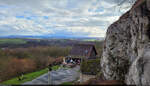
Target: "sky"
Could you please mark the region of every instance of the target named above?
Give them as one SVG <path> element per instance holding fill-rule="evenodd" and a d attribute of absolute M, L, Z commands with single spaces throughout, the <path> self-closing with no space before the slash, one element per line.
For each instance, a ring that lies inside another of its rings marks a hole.
<path fill-rule="evenodd" d="M 24 35 L 37 36 L 43 35 L 64 36 L 85 37 L 105 37 L 105 34 L 107 30 L 108 26 L 118 19 L 118 18 L 130 8 L 122 9 L 118 6 L 116 6 L 118 0 L 0 0 L 0 36 L 20 35 Z M 124 7 L 128 6 L 127 3 Z"/>

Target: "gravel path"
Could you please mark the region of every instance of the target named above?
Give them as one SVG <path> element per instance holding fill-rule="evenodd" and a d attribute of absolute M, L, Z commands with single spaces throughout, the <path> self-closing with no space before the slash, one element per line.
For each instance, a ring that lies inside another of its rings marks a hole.
<path fill-rule="evenodd" d="M 57 85 L 65 82 L 70 82 L 75 80 L 80 77 L 78 76 L 80 75 L 78 71 L 79 71 L 80 67 L 79 66 L 75 66 L 77 67 L 66 69 L 59 69 L 55 71 L 51 71 L 50 73 L 51 81 L 53 81 L 49 83 L 52 84 Z M 48 73 L 45 74 L 31 81 L 24 83 L 23 85 L 29 84 L 34 85 L 44 84 L 48 84 Z"/>

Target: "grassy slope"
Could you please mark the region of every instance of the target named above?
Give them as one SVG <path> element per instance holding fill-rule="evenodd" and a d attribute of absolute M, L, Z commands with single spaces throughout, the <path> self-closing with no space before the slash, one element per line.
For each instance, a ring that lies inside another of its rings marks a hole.
<path fill-rule="evenodd" d="M 25 82 L 30 81 L 38 77 L 39 76 L 40 76 L 48 72 L 48 69 L 47 68 L 39 71 L 38 71 L 27 74 L 24 75 L 25 79 L 21 80 L 23 81 L 18 81 L 18 78 L 17 77 L 6 81 L 2 82 L 2 84 L 11 85 L 15 84 L 13 85 L 20 84 L 21 84 Z"/>
<path fill-rule="evenodd" d="M 0 44 L 10 43 L 15 44 L 25 44 L 27 42 L 23 39 L 0 39 Z"/>

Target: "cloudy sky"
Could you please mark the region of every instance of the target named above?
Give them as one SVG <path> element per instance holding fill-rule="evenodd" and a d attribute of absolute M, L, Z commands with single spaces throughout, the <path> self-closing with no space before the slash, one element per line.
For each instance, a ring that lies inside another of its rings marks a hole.
<path fill-rule="evenodd" d="M 65 36 L 86 37 L 105 37 L 105 34 L 107 29 L 109 25 L 118 19 L 120 15 L 126 11 L 128 10 L 126 9 L 121 9 L 120 12 L 118 7 L 116 7 L 116 2 L 119 0 L 0 0 L 0 36 L 19 35 L 35 35 L 33 36 L 42 35 Z"/>

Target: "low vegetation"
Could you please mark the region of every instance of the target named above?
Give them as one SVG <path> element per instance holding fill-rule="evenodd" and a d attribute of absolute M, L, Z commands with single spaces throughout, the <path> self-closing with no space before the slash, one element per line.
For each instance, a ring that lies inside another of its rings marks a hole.
<path fill-rule="evenodd" d="M 53 65 L 52 70 L 57 70 L 61 67 L 58 65 L 54 66 Z"/>
<path fill-rule="evenodd" d="M 103 48 L 104 41 L 95 41 L 95 47 L 97 51 L 98 55 L 96 56 L 100 58 L 102 56 Z"/>
<path fill-rule="evenodd" d="M 96 75 L 97 74 L 100 72 L 100 60 L 98 57 L 98 59 L 84 60 L 81 65 L 81 72 L 84 74 Z"/>

